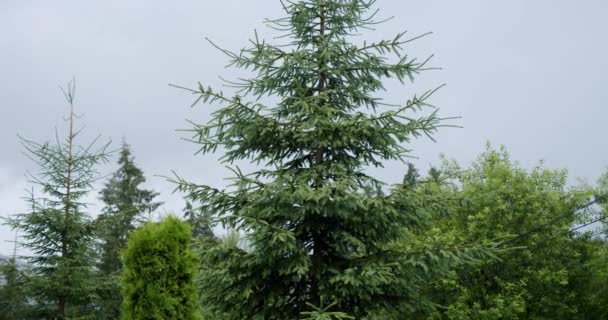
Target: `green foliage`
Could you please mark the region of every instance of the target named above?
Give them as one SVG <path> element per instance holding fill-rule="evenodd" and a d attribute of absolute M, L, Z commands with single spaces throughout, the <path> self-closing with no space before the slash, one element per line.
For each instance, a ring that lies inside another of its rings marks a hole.
<path fill-rule="evenodd" d="M 591 195 L 584 190 L 566 188 L 566 172 L 562 170 L 549 170 L 539 166 L 527 171 L 512 162 L 505 150 L 488 149 L 468 170 L 462 170 L 454 163 L 444 162 L 444 168 L 430 180 L 438 181 L 425 189 L 452 199 L 449 215 L 433 224 L 436 233 L 453 236 L 473 242 L 501 239 L 506 240 L 539 226 L 545 227 L 514 241 L 505 241 L 505 246 L 514 248 L 499 255 L 500 260 L 472 268 L 465 268 L 448 279 L 438 282 L 435 293 L 439 302 L 447 307 L 442 316 L 448 319 L 585 319 L 581 315 L 585 309 L 583 301 L 586 294 L 587 278 L 592 272 L 585 264 L 590 254 L 586 242 L 567 232 L 581 217 L 574 214 L 556 219 L 585 201 Z M 445 180 L 435 178 L 443 175 Z"/>
<path fill-rule="evenodd" d="M 600 203 L 602 210 L 594 217 L 601 225 L 601 229 L 599 233 L 601 235 L 605 238 L 604 239 L 608 238 L 608 197 L 605 196 L 608 195 L 608 171 L 601 175 L 597 182 L 597 186 L 595 188 L 595 192 L 598 197 L 603 197 Z"/>
<path fill-rule="evenodd" d="M 590 258 L 585 261 L 586 266 L 590 274 L 587 291 L 585 312 L 589 319 L 604 319 L 608 318 L 608 201 L 604 197 L 600 204 L 601 210 L 590 217 L 593 220 L 586 223 L 597 221 L 601 224 L 595 231 L 596 236 L 587 245 L 590 252 Z M 597 196 L 602 196 L 608 194 L 608 172 L 605 172 L 598 180 L 594 191 Z"/>
<path fill-rule="evenodd" d="M 394 79 L 404 82 L 425 69 L 427 61 L 419 62 L 405 54 L 403 47 L 411 41 L 402 32 L 392 39 L 371 43 L 355 44 L 357 31 L 375 25 L 374 1 L 308 0 L 285 3 L 286 18 L 269 22 L 270 26 L 284 32 L 285 46 L 268 44 L 256 36 L 249 47 L 236 53 L 221 49 L 231 60 L 231 65 L 253 71 L 256 77 L 231 84 L 242 94 L 231 97 L 202 85 L 191 91 L 202 102 L 220 105 L 207 124 L 196 124 L 192 130 L 202 153 L 214 152 L 219 146 L 224 152 L 223 160 L 228 163 L 240 160 L 251 160 L 265 165 L 264 169 L 245 175 L 235 168 L 234 184 L 225 191 L 193 184 L 178 178 L 179 188 L 203 204 L 203 208 L 219 217 L 227 227 L 245 232 L 250 243 L 249 250 L 209 242 L 201 256 L 200 293 L 204 307 L 222 319 L 297 319 L 323 301 L 334 302 L 332 311 L 362 319 L 398 319 L 422 306 L 419 286 L 428 271 L 441 266 L 441 273 L 470 257 L 471 251 L 428 253 L 429 246 L 419 246 L 424 252 L 407 254 L 399 248 L 391 248 L 392 243 L 402 239 L 407 230 L 424 224 L 427 217 L 418 213 L 416 198 L 401 191 L 385 195 L 379 187 L 382 183 L 364 173 L 369 166 L 380 166 L 386 160 L 403 160 L 409 151 L 402 145 L 419 136 L 432 134 L 441 123 L 435 111 L 417 117 L 415 113 L 429 107 L 428 100 L 434 91 L 430 91 L 397 105 L 384 102 L 375 95 L 383 89 L 383 80 Z M 478 255 L 484 255 L 483 250 L 472 250 Z"/>
<path fill-rule="evenodd" d="M 420 176 L 419 172 L 418 171 L 412 163 L 408 163 L 408 168 L 404 177 L 403 182 L 403 186 L 407 188 L 413 188 L 417 183 Z"/>
<path fill-rule="evenodd" d="M 106 145 L 97 148 L 95 142 L 80 148 L 76 143 L 73 82 L 64 93 L 70 105 L 67 139 L 43 144 L 23 139 L 24 148 L 41 170 L 30 178 L 35 187 L 27 198 L 29 210 L 5 220 L 9 226 L 21 233 L 21 244 L 31 256 L 4 261 L 0 265 L 0 319 L 113 319 L 330 320 L 451 319 L 455 320 L 532 319 L 608 319 L 608 196 L 585 210 L 573 210 L 593 197 L 608 193 L 608 172 L 592 187 L 568 187 L 566 170 L 548 170 L 541 165 L 527 170 L 512 161 L 506 150 L 489 148 L 467 169 L 445 159 L 424 176 L 409 162 L 402 182 L 390 188 L 366 173 L 370 167 L 380 167 L 387 161 L 407 159 L 407 144 L 419 136 L 431 136 L 444 122 L 428 102 L 436 89 L 394 105 L 379 98 L 386 81 L 406 82 L 427 68 L 428 60 L 419 61 L 408 56 L 405 47 L 415 40 L 400 32 L 392 39 L 370 43 L 358 40 L 359 31 L 372 29 L 378 23 L 374 0 L 281 0 L 286 17 L 267 24 L 282 33 L 274 46 L 255 36 L 247 47 L 237 52 L 222 49 L 232 66 L 252 72 L 254 77 L 227 83 L 238 91 L 231 96 L 202 85 L 190 90 L 198 102 L 218 105 L 205 124 L 192 123 L 193 140 L 204 154 L 224 150 L 223 160 L 233 171 L 233 184 L 221 190 L 177 178 L 178 190 L 188 193 L 183 222 L 172 215 L 157 223 L 140 223 L 142 216 L 159 208 L 156 191 L 143 189 L 144 173 L 135 165 L 129 146 L 123 142 L 117 169 L 100 192 L 104 212 L 92 224 L 84 203 L 98 177 L 95 167 L 106 160 Z M 239 161 L 251 161 L 262 167 L 245 175 L 235 164 Z M 230 232 L 222 238 L 215 238 L 212 229 L 217 220 Z M 589 222 L 603 223 L 598 230 L 582 232 Z"/>
<path fill-rule="evenodd" d="M 608 318 L 608 242 L 605 238 L 592 240 L 587 244 L 591 258 L 585 260 L 585 266 L 589 276 L 587 284 L 585 288 L 585 308 L 582 309 L 587 319 L 604 319 Z"/>
<path fill-rule="evenodd" d="M 124 268 L 121 277 L 121 285 L 123 296 L 121 319 L 126 320 L 155 319 L 181 319 L 185 320 L 199 319 L 198 302 L 193 281 L 194 275 L 196 269 L 194 257 L 190 250 L 191 232 L 189 225 L 170 215 L 159 223 L 147 223 L 131 234 L 126 248 L 123 253 Z"/>
<path fill-rule="evenodd" d="M 21 275 L 16 262 L 14 258 L 7 260 L 0 260 L 0 320 L 29 319 L 31 308 L 28 306 L 26 297 L 23 290 L 23 276 Z"/>
<path fill-rule="evenodd" d="M 212 229 L 211 214 L 206 211 L 194 206 L 191 201 L 186 201 L 185 207 L 183 211 L 184 213 L 184 217 L 190 225 L 192 229 L 192 233 L 194 238 L 201 238 L 214 239 L 216 238 Z"/>
<path fill-rule="evenodd" d="M 95 291 L 96 284 L 92 272 L 93 263 L 92 254 L 92 235 L 89 216 L 83 211 L 86 207 L 84 201 L 98 175 L 94 167 L 106 160 L 106 144 L 96 149 L 95 142 L 80 148 L 75 141 L 79 132 L 74 127 L 75 116 L 73 108 L 75 87 L 72 81 L 64 93 L 70 105 L 69 125 L 67 137 L 61 142 L 58 137 L 55 143 L 39 143 L 22 138 L 23 144 L 30 157 L 39 166 L 39 173 L 31 176 L 31 181 L 45 197 L 36 197 L 33 190 L 27 200 L 31 211 L 12 216 L 6 223 L 21 233 L 20 245 L 33 254 L 26 258 L 31 270 L 23 281 L 23 287 L 27 292 L 28 300 L 34 301 L 38 313 L 54 319 L 78 318 L 91 314 L 90 305 L 96 300 Z"/>
<path fill-rule="evenodd" d="M 103 212 L 96 221 L 96 234 L 100 241 L 99 245 L 100 257 L 97 265 L 101 278 L 99 294 L 101 298 L 98 318 L 105 319 L 118 319 L 120 312 L 121 299 L 119 281 L 119 274 L 122 268 L 122 262 L 120 258 L 120 251 L 125 247 L 128 235 L 135 227 L 136 220 L 144 214 L 156 210 L 162 203 L 153 201 L 159 194 L 153 191 L 142 189 L 141 185 L 146 181 L 142 171 L 137 167 L 131 154 L 131 150 L 129 144 L 123 143 L 118 162 L 119 168 L 111 177 L 100 192 L 101 199 L 104 204 Z"/>
<path fill-rule="evenodd" d="M 315 306 L 309 304 L 309 306 L 313 311 L 302 312 L 303 316 L 307 317 L 302 319 L 305 320 L 339 320 L 343 319 L 347 320 L 351 320 L 356 319 L 342 312 L 334 312 L 330 311 L 332 307 L 334 307 L 335 303 L 324 308 Z"/>

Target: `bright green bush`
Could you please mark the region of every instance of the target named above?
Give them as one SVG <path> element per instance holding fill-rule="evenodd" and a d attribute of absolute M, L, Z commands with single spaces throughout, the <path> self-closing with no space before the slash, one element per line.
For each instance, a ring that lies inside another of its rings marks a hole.
<path fill-rule="evenodd" d="M 195 259 L 190 250 L 191 230 L 187 224 L 174 217 L 170 216 L 159 223 L 149 223 L 132 233 L 123 254 L 123 271 L 121 277 L 121 284 L 123 299 L 121 319 L 125 320 L 154 319 L 178 319 L 183 320 L 200 319 L 195 288 L 193 282 L 193 278 L 195 271 Z"/>

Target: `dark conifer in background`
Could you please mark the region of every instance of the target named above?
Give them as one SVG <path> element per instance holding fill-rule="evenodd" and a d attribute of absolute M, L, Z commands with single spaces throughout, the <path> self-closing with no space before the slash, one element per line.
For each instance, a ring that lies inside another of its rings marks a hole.
<path fill-rule="evenodd" d="M 103 285 L 100 289 L 101 300 L 100 317 L 104 319 L 117 319 L 120 311 L 121 300 L 118 277 L 122 267 L 120 256 L 120 251 L 125 247 L 129 233 L 136 227 L 137 220 L 145 214 L 150 213 L 157 209 L 162 203 L 153 201 L 159 194 L 151 190 L 143 189 L 142 184 L 146 181 L 142 170 L 135 165 L 130 146 L 123 141 L 118 161 L 118 168 L 106 183 L 100 193 L 100 198 L 104 205 L 103 212 L 96 221 L 97 228 L 96 232 L 100 242 L 99 246 L 100 256 L 98 266 Z"/>
<path fill-rule="evenodd" d="M 216 239 L 216 237 L 213 231 L 211 218 L 209 217 L 212 215 L 199 207 L 195 207 L 190 201 L 186 200 L 186 204 L 183 210 L 184 217 L 187 223 L 189 223 L 192 229 L 193 238 Z"/>
<path fill-rule="evenodd" d="M 26 319 L 30 310 L 25 293 L 22 282 L 24 279 L 20 273 L 19 268 L 24 266 L 18 266 L 15 256 L 14 256 L 7 260 L 0 258 L 0 320 Z"/>

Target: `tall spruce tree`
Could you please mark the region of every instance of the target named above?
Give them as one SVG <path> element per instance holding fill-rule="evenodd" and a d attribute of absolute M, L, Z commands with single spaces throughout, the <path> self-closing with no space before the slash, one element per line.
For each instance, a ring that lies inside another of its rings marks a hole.
<path fill-rule="evenodd" d="M 426 68 L 426 62 L 413 59 L 404 53 L 403 47 L 412 40 L 401 33 L 392 39 L 369 43 L 354 44 L 356 32 L 376 24 L 373 0 L 304 0 L 283 2 L 287 17 L 269 22 L 270 26 L 283 32 L 288 42 L 275 46 L 255 37 L 251 46 L 236 53 L 221 49 L 231 60 L 231 65 L 252 70 L 257 76 L 230 84 L 240 89 L 239 95 L 231 97 L 200 84 L 197 89 L 186 89 L 198 96 L 197 101 L 220 104 L 207 124 L 196 124 L 193 131 L 202 153 L 214 152 L 218 147 L 225 150 L 223 161 L 230 164 L 243 159 L 263 164 L 265 168 L 245 175 L 236 167 L 233 187 L 223 190 L 192 184 L 178 177 L 179 186 L 217 215 L 230 227 L 245 231 L 252 247 L 247 252 L 235 247 L 210 245 L 202 256 L 200 287 L 204 307 L 222 319 L 297 319 L 306 317 L 318 319 L 352 316 L 358 319 L 397 319 L 421 305 L 417 285 L 427 269 L 446 267 L 444 255 L 406 253 L 391 249 L 390 244 L 403 236 L 404 230 L 424 223 L 424 217 L 402 192 L 395 193 L 369 192 L 382 183 L 363 172 L 369 167 L 381 167 L 386 160 L 403 160 L 409 151 L 403 145 L 419 135 L 431 135 L 442 122 L 434 111 L 415 117 L 414 112 L 429 106 L 427 100 L 434 91 L 430 91 L 397 105 L 384 102 L 375 94 L 383 89 L 383 80 L 393 78 L 404 82 Z"/>
<path fill-rule="evenodd" d="M 115 319 L 119 317 L 121 301 L 119 282 L 119 274 L 122 269 L 122 263 L 120 257 L 120 252 L 126 245 L 128 235 L 135 227 L 136 220 L 143 214 L 153 212 L 163 203 L 154 201 L 159 194 L 151 190 L 143 189 L 141 185 L 145 180 L 142 170 L 137 167 L 131 154 L 131 147 L 123 141 L 118 161 L 119 168 L 110 178 L 100 192 L 100 198 L 105 205 L 102 213 L 97 220 L 97 233 L 100 240 L 100 258 L 98 267 L 105 285 L 100 292 L 102 297 L 100 312 L 100 317 L 104 319 Z"/>
<path fill-rule="evenodd" d="M 23 287 L 27 290 L 28 300 L 34 303 L 38 313 L 49 319 L 64 319 L 81 317 L 91 313 L 90 306 L 94 299 L 95 285 L 92 275 L 92 235 L 89 216 L 85 211 L 86 207 L 85 198 L 91 190 L 92 183 L 99 177 L 95 167 L 107 159 L 106 144 L 100 146 L 94 142 L 81 148 L 76 142 L 79 132 L 75 127 L 74 99 L 75 85 L 72 80 L 64 92 L 70 107 L 67 136 L 63 142 L 58 137 L 55 143 L 40 143 L 23 139 L 23 144 L 30 157 L 39 167 L 39 173 L 31 176 L 31 181 L 44 196 L 37 197 L 32 193 L 29 199 L 30 211 L 18 214 L 7 220 L 7 224 L 21 233 L 20 245 L 32 254 L 26 258 L 32 271 L 23 280 Z"/>

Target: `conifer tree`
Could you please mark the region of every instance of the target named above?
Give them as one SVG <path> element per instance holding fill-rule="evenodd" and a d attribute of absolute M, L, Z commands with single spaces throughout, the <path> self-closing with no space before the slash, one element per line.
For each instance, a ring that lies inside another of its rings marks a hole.
<path fill-rule="evenodd" d="M 137 320 L 141 319 L 160 320 L 169 319 L 192 320 L 199 319 L 200 315 L 194 282 L 194 276 L 196 268 L 194 255 L 190 252 L 191 230 L 187 224 L 174 217 L 170 216 L 157 223 L 148 222 L 129 237 L 127 246 L 123 254 L 124 270 L 121 274 L 121 287 L 124 298 L 122 306 L 121 320 Z"/>
<path fill-rule="evenodd" d="M 0 256 L 0 320 L 17 319 L 17 318 L 26 319 L 28 315 L 26 311 L 27 309 L 27 303 L 22 284 L 21 282 L 23 277 L 20 272 L 17 260 L 17 233 L 15 233 L 14 247 L 12 257 L 8 259 Z"/>
<path fill-rule="evenodd" d="M 119 168 L 110 178 L 100 192 L 100 198 L 105 205 L 102 213 L 97 220 L 97 233 L 100 240 L 100 259 L 98 267 L 105 285 L 100 290 L 102 301 L 99 315 L 103 319 L 117 319 L 120 312 L 121 298 L 118 277 L 122 267 L 120 252 L 126 245 L 128 234 L 134 229 L 137 218 L 144 214 L 156 210 L 162 203 L 153 201 L 159 194 L 151 190 L 142 189 L 141 184 L 146 181 L 142 170 L 137 167 L 131 154 L 131 147 L 123 141 L 118 161 Z"/>
<path fill-rule="evenodd" d="M 13 257 L 8 260 L 0 259 L 0 320 L 26 319 L 28 315 L 27 312 L 27 303 L 22 286 L 22 277 L 20 277 L 17 263 L 15 257 Z"/>
<path fill-rule="evenodd" d="M 89 307 L 94 299 L 95 284 L 92 275 L 92 233 L 88 214 L 84 211 L 86 207 L 85 198 L 91 190 L 92 183 L 99 177 L 95 167 L 107 159 L 106 144 L 99 146 L 95 141 L 82 147 L 75 143 L 80 132 L 75 127 L 74 99 L 75 89 L 75 82 L 70 82 L 64 94 L 70 106 L 67 137 L 62 142 L 58 137 L 55 143 L 39 143 L 29 140 L 23 139 L 23 144 L 30 157 L 39 167 L 39 173 L 31 176 L 31 181 L 43 196 L 37 197 L 32 193 L 28 201 L 31 211 L 18 214 L 7 220 L 8 225 L 19 231 L 22 240 L 19 244 L 33 254 L 25 258 L 32 270 L 25 279 L 23 285 L 28 294 L 28 300 L 34 302 L 37 311 L 52 319 L 63 319 L 79 317 L 90 313 Z"/>
<path fill-rule="evenodd" d="M 194 206 L 191 202 L 187 200 L 185 206 L 183 210 L 185 219 L 190 225 L 192 229 L 192 234 L 194 238 L 216 239 L 216 238 L 212 228 L 212 224 L 209 213 L 199 208 Z"/>
<path fill-rule="evenodd" d="M 188 89 L 202 102 L 220 104 L 207 124 L 194 124 L 193 133 L 202 153 L 214 152 L 218 148 L 225 150 L 223 161 L 229 164 L 244 159 L 265 165 L 262 169 L 245 175 L 236 167 L 233 187 L 223 190 L 197 185 L 177 177 L 180 188 L 203 203 L 208 210 L 219 216 L 228 227 L 244 231 L 251 244 L 249 251 L 213 244 L 203 253 L 200 288 L 204 307 L 223 319 L 298 319 L 313 315 L 315 319 L 352 316 L 358 319 L 401 319 L 407 313 L 421 305 L 417 284 L 427 269 L 446 267 L 444 256 L 394 251 L 389 245 L 402 237 L 405 229 L 424 223 L 424 217 L 402 192 L 385 194 L 376 187 L 382 183 L 364 172 L 369 167 L 381 167 L 384 161 L 404 159 L 409 151 L 402 145 L 421 135 L 431 135 L 442 122 L 434 111 L 416 116 L 414 112 L 429 107 L 428 100 L 433 90 L 396 105 L 382 100 L 376 95 L 384 89 L 383 80 L 394 79 L 404 82 L 427 68 L 426 62 L 410 58 L 404 51 L 404 46 L 413 40 L 401 33 L 392 39 L 370 43 L 356 39 L 357 32 L 370 28 L 377 23 L 373 0 L 304 0 L 283 2 L 287 17 L 269 22 L 271 27 L 284 32 L 285 43 L 273 46 L 255 36 L 250 46 L 237 53 L 221 49 L 231 60 L 231 65 L 253 71 L 256 77 L 229 84 L 239 89 L 238 95 L 230 96 L 199 84 L 198 89 Z"/>
<path fill-rule="evenodd" d="M 403 185 L 410 188 L 414 188 L 415 187 L 420 175 L 416 167 L 411 163 L 407 163 L 407 170 L 405 175 L 403 179 Z"/>

